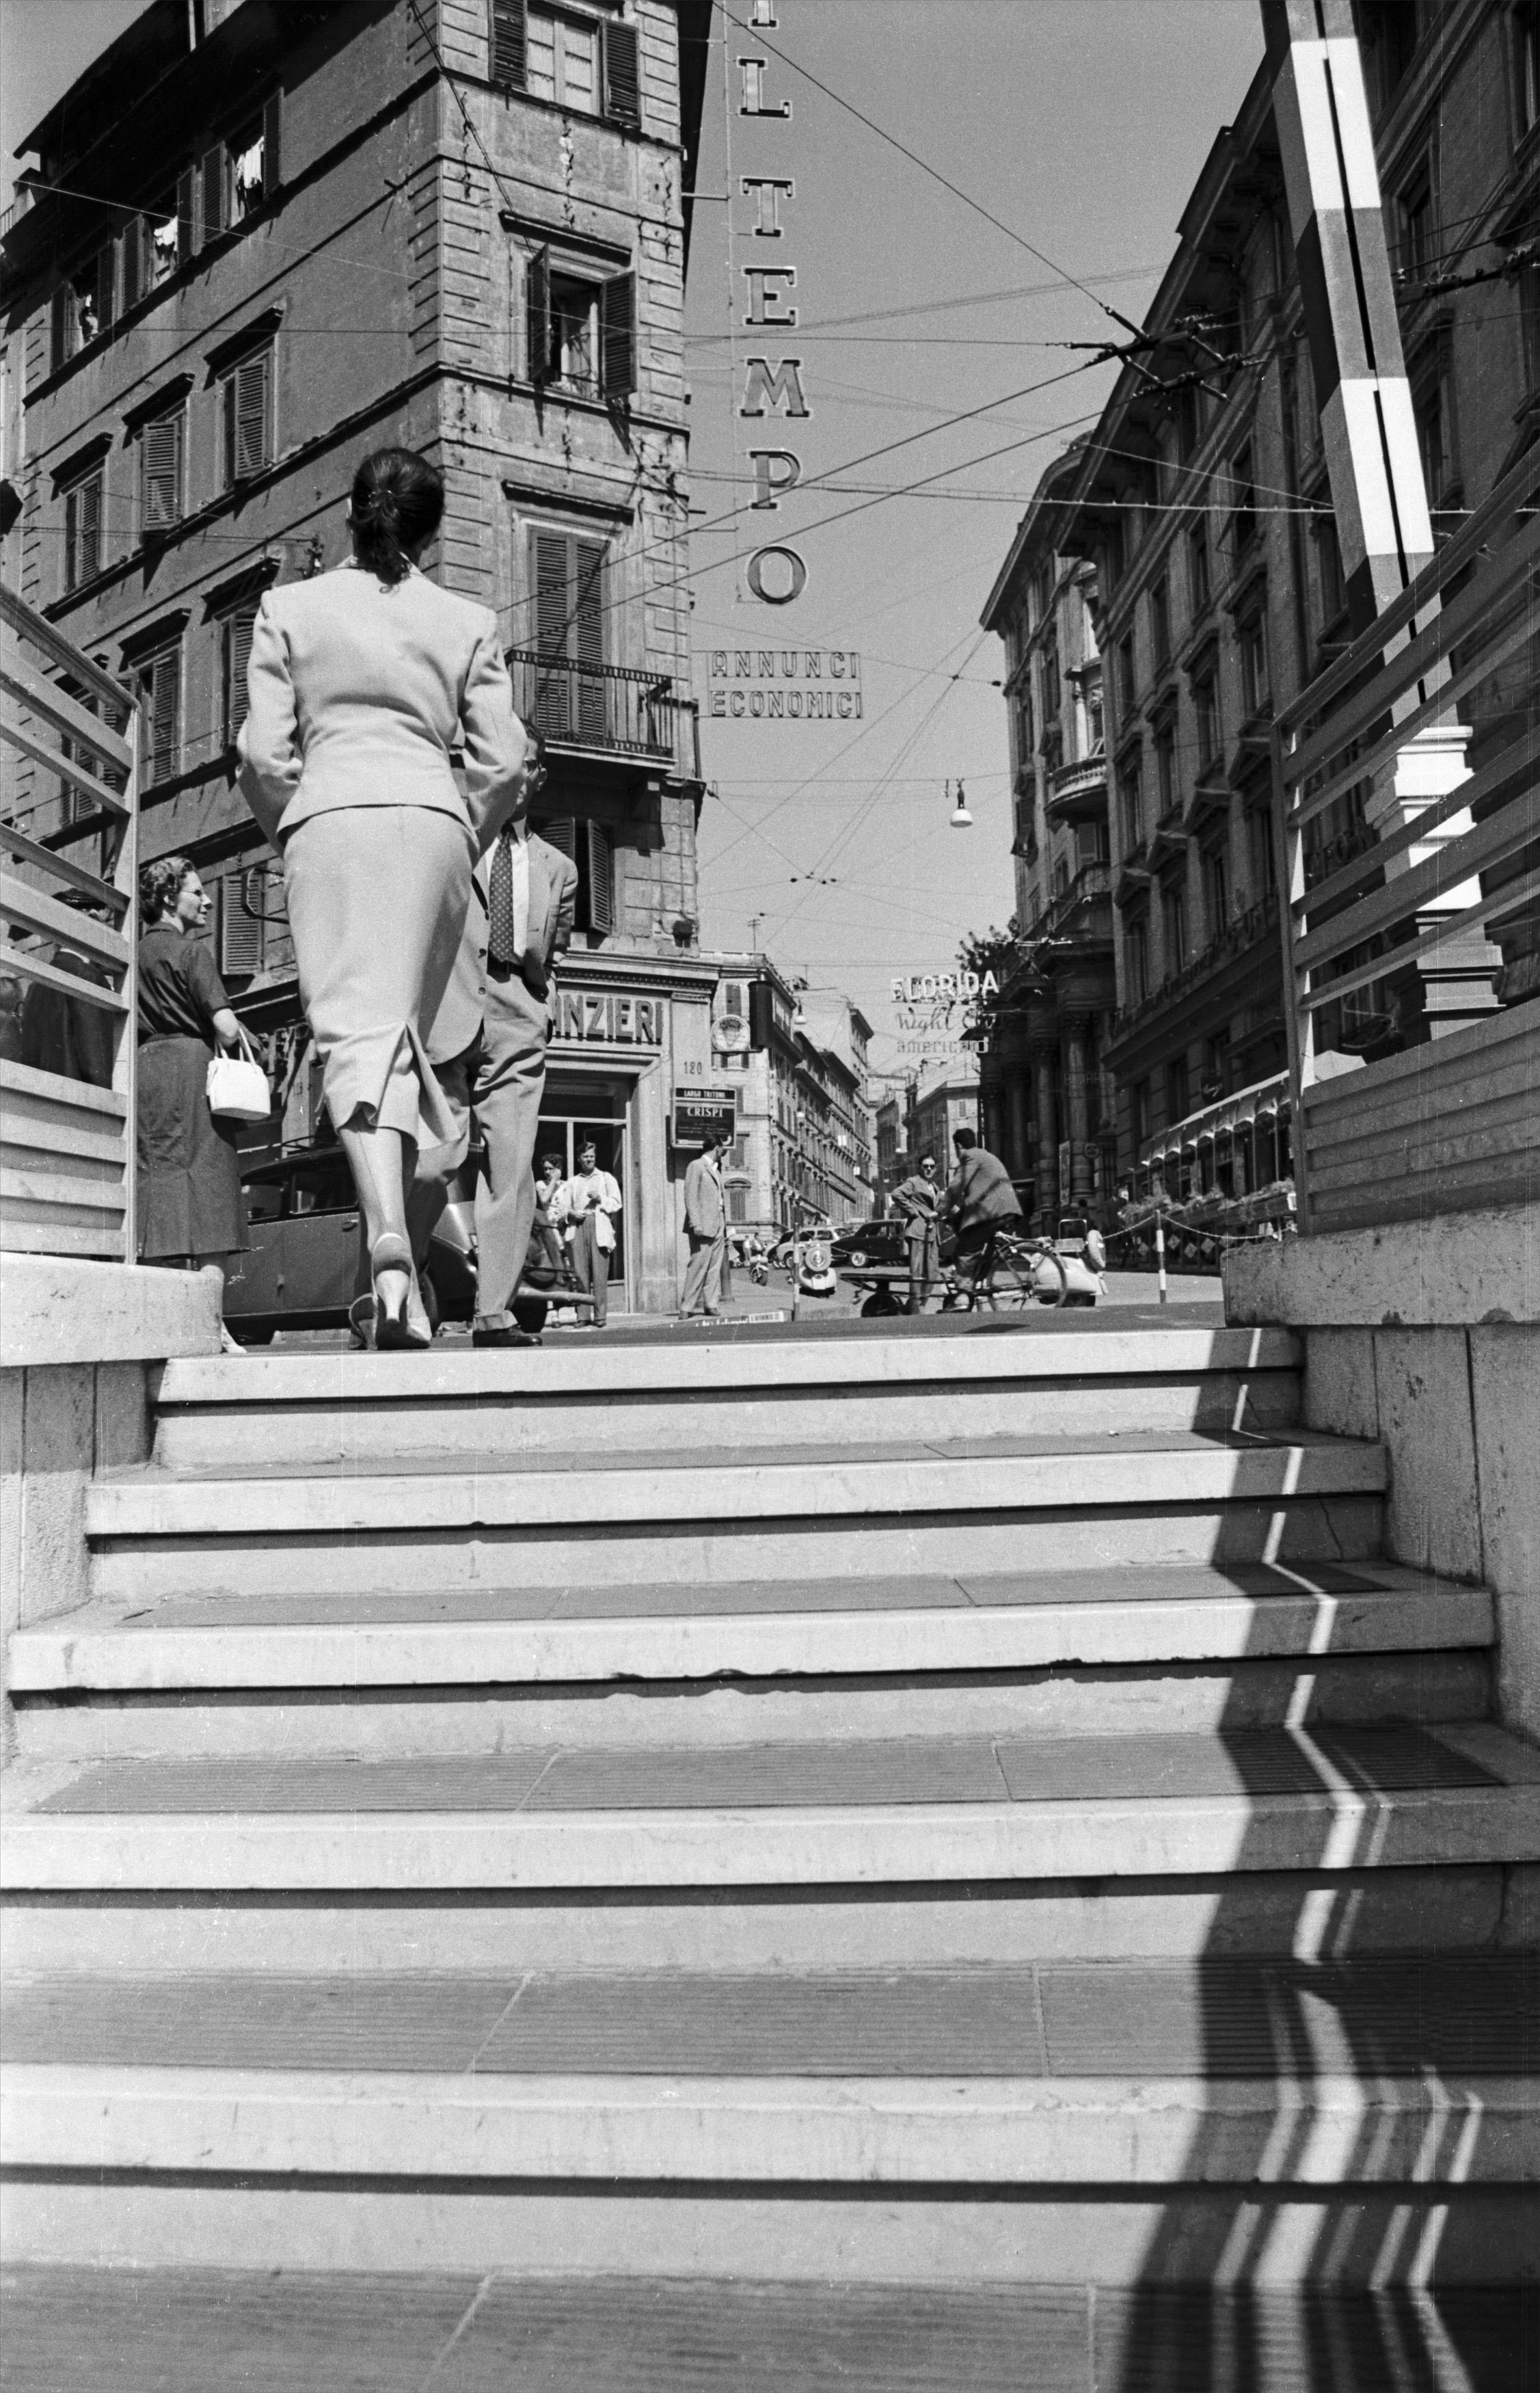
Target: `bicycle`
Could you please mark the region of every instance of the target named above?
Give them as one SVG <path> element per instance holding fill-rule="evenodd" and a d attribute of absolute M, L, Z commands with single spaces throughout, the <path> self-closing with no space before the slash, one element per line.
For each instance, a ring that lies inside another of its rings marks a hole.
<path fill-rule="evenodd" d="M 1063 1261 L 1049 1239 L 1027 1239 L 1011 1232 L 999 1231 L 980 1249 L 975 1272 L 972 1279 L 959 1278 L 954 1262 L 951 1282 L 944 1309 L 1023 1311 L 1035 1303 L 1055 1308 L 1064 1300 L 1068 1277 Z"/>

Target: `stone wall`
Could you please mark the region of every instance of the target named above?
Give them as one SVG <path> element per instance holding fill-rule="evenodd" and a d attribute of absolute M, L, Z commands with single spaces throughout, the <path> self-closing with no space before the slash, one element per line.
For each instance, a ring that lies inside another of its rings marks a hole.
<path fill-rule="evenodd" d="M 1540 1739 L 1540 1214 L 1532 1207 L 1234 1249 L 1225 1264 L 1226 1315 L 1230 1324 L 1291 1326 L 1306 1336 L 1305 1420 L 1314 1430 L 1384 1440 L 1391 1458 L 1386 1544 L 1396 1560 L 1490 1587 L 1498 1602 L 1499 1705 L 1507 1724 Z"/>
<path fill-rule="evenodd" d="M 88 1595 L 88 1557 L 85 1535 L 85 1489 L 98 1471 L 145 1461 L 150 1451 L 152 1393 L 162 1363 L 172 1354 L 217 1353 L 220 1341 L 220 1293 L 215 1275 L 189 1275 L 59 1258 L 7 1254 L 0 1262 L 0 1759 L 10 1759 L 13 1741 L 8 1697 L 8 1649 L 13 1629 L 79 1607 Z"/>

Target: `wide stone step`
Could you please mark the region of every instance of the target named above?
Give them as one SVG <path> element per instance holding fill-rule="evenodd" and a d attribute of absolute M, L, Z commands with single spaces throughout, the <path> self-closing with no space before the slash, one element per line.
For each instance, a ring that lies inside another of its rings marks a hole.
<path fill-rule="evenodd" d="M 171 1362 L 157 1395 L 156 1461 L 174 1469 L 404 1460 L 423 1453 L 531 1455 L 580 1446 L 602 1409 L 604 1448 L 750 1450 L 766 1438 L 777 1445 L 1116 1429 L 1279 1429 L 1298 1419 L 1300 1353 L 1290 1332 L 1233 1330 L 1015 1334 L 1008 1322 L 940 1338 L 783 1340 L 747 1344 L 610 1346 L 514 1354 L 438 1346 L 427 1356 L 303 1354 Z"/>
<path fill-rule="evenodd" d="M 1229 2393 L 1367 2393 L 1461 2384 L 1472 2393 L 1516 2393 L 1514 2353 L 1533 2346 L 1535 2295 L 1520 2288 L 1283 2286 L 955 2284 L 826 2282 L 737 2282 L 684 2276 L 520 2276 L 510 2264 L 484 2277 L 450 2271 L 398 2277 L 311 2269 L 275 2276 L 254 2269 L 10 2268 L 0 2276 L 17 2393 L 49 2393 L 95 2381 L 109 2350 L 121 2393 L 205 2393 L 209 2384 L 237 2384 L 258 2348 L 269 2385 L 333 2393 L 344 2354 L 355 2383 L 375 2393 L 474 2393 L 490 2385 L 511 2393 L 570 2386 L 599 2393 L 935 2393 L 942 2386 L 998 2393 L 1156 2393 L 1156 2388 L 1200 2386 Z"/>
<path fill-rule="evenodd" d="M 229 1599 L 172 1598 L 151 1609 L 103 1603 L 14 1635 L 11 1683 L 17 1693 L 559 1684 L 593 1680 L 949 1672 L 1210 1660 L 1299 1659 L 1491 1646 L 1494 1620 L 1489 1592 L 1390 1563 L 1286 1572 L 1271 1566 L 897 1578 L 808 1583 L 480 1588 L 351 1600 L 304 1592 Z"/>
<path fill-rule="evenodd" d="M 420 1893 L 515 1888 L 799 1887 L 1062 1879 L 1533 1861 L 1540 1857 L 1540 1755 L 1501 1731 L 1475 1722 L 1460 1728 L 1347 1728 L 1184 1736 L 920 1740 L 667 1751 L 570 1749 L 399 1761 L 252 1759 L 107 1763 L 72 1774 L 18 1767 L 7 1773 L 7 1816 L 0 1835 L 5 1884 L 15 1890 L 239 1890 Z"/>
<path fill-rule="evenodd" d="M 1297 1434 L 1129 1433 L 1093 1439 L 981 1439 L 763 1453 L 751 1463 L 639 1453 L 549 1457 L 405 1470 L 208 1477 L 150 1469 L 101 1479 L 86 1492 L 86 1527 L 97 1547 L 95 1582 L 103 1598 L 295 1588 L 311 1590 L 454 1584 L 590 1584 L 988 1572 L 1179 1561 L 1343 1561 L 1377 1550 L 1386 1462 L 1378 1445 Z"/>
<path fill-rule="evenodd" d="M 985 2078 L 1062 2084 L 1072 2105 L 1077 2082 L 1202 2081 L 1437 2080 L 1452 2101 L 1464 2080 L 1540 2078 L 1540 1951 L 1506 1955 L 1325 1961 L 1214 1959 L 865 1970 L 414 1972 L 204 1976 L 174 2006 L 162 1980 L 71 1974 L 7 1981 L 0 1992 L 0 2027 L 8 2067 L 160 2073 L 275 2073 L 299 2102 L 308 2077 L 402 2075 L 449 2081 L 603 2078 L 946 2081 Z M 1146 2168 L 1151 2157 L 1127 2155 L 1124 2166 Z"/>
<path fill-rule="evenodd" d="M 1168 1733 L 1314 1723 L 1469 1720 L 1488 1708 L 1493 1614 L 1488 1593 L 1388 1564 L 1285 1570 L 1260 1565 L 1207 1568 L 675 1587 L 467 1589 L 358 1599 L 300 1594 L 102 1602 L 13 1639 L 11 1670 L 20 1752 L 37 1759 L 134 1755 L 488 1753 L 524 1744 L 729 1744 L 870 1737 Z"/>

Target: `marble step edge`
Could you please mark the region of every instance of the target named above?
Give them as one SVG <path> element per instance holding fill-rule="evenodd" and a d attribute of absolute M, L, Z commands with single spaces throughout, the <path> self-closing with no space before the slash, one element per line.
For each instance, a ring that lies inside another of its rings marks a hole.
<path fill-rule="evenodd" d="M 1009 1802 L 562 1812 L 358 1812 L 232 1814 L 20 1812 L 0 1824 L 0 1885 L 8 1892 L 265 1892 L 438 1894 L 547 1890 L 918 1885 L 1212 1876 L 1286 1870 L 1322 1873 L 1446 1863 L 1523 1863 L 1540 1859 L 1540 1784 L 1364 1794 L 1114 1798 Z"/>
<path fill-rule="evenodd" d="M 485 1398 L 531 1402 L 557 1394 L 601 1401 L 607 1396 L 698 1391 L 766 1395 L 790 1389 L 1077 1378 L 1185 1377 L 1205 1373 L 1300 1368 L 1303 1347 L 1296 1332 L 1272 1327 L 1093 1332 L 1045 1329 L 1035 1321 L 1028 1329 L 905 1338 L 846 1338 L 557 1348 L 507 1352 L 437 1346 L 427 1354 L 367 1355 L 340 1352 L 174 1359 L 164 1366 L 157 1408 L 347 1403 L 351 1406 Z"/>
<path fill-rule="evenodd" d="M 155 1469 L 96 1482 L 85 1492 L 86 1535 L 100 1541 L 151 1536 L 301 1535 L 356 1530 L 422 1530 L 776 1518 L 836 1518 L 868 1514 L 1229 1502 L 1280 1503 L 1323 1496 L 1383 1493 L 1388 1482 L 1388 1456 L 1377 1442 L 1339 1440 L 1302 1443 L 1282 1436 L 1249 1444 L 978 1456 L 826 1460 L 504 1471 L 453 1467 L 424 1472 L 358 1471 L 324 1477 L 181 1477 Z"/>
<path fill-rule="evenodd" d="M 12 2063 L 0 2088 L 0 2164 L 7 2168 L 414 2179 L 843 2184 L 1376 2186 L 1521 2184 L 1540 2174 L 1540 2076 L 1447 2081 L 1433 2071 L 1407 2078 L 1327 2074 L 1294 2078 L 995 2079 L 643 2077 L 501 2078 L 471 2074 L 98 2067 L 72 2063 Z"/>
<path fill-rule="evenodd" d="M 487 1619 L 145 1628 L 119 1620 L 93 1625 L 72 1617 L 14 1632 L 9 1651 L 13 1694 L 489 1685 L 603 1681 L 926 1673 L 1198 1661 L 1251 1662 L 1490 1647 L 1495 1635 L 1494 1602 L 1485 1589 L 1434 1584 L 1338 1596 L 1314 1590 L 1252 1596 L 1239 1592 L 1044 1601 L 1020 1604 L 630 1616 Z"/>

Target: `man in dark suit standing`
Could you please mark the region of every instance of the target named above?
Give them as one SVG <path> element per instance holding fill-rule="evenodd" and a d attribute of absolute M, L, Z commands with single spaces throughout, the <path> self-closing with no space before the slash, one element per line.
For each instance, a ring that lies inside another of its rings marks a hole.
<path fill-rule="evenodd" d="M 952 1134 L 958 1162 L 942 1204 L 942 1215 L 957 1223 L 956 1272 L 972 1287 L 979 1301 L 993 1305 L 991 1288 L 994 1240 L 1004 1227 L 1021 1219 L 1022 1210 L 1005 1163 L 979 1144 L 975 1132 L 964 1127 Z"/>
<path fill-rule="evenodd" d="M 533 1158 L 546 1070 L 552 971 L 573 935 L 577 868 L 562 852 L 529 830 L 523 813 L 503 829 L 475 871 L 466 927 L 448 989 L 427 1037 L 428 1055 L 461 1131 L 456 1144 L 427 1152 L 420 1160 L 411 1212 L 413 1250 L 420 1266 L 451 1179 L 467 1153 L 472 1108 L 487 1150 L 476 1198 L 478 1291 L 473 1342 L 485 1347 L 538 1343 L 516 1326 L 512 1308 L 529 1247 L 535 1210 Z M 535 799 L 546 775 L 539 734 L 526 788 Z"/>
<path fill-rule="evenodd" d="M 726 1222 L 720 1154 L 726 1142 L 713 1130 L 706 1133 L 703 1151 L 687 1168 L 685 1180 L 685 1216 L 690 1253 L 680 1305 L 680 1318 L 689 1318 L 698 1307 L 709 1317 L 715 1317 L 722 1310 L 722 1286 L 726 1249 Z"/>

